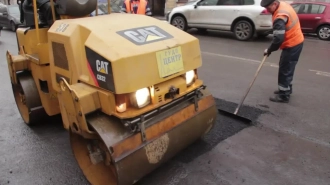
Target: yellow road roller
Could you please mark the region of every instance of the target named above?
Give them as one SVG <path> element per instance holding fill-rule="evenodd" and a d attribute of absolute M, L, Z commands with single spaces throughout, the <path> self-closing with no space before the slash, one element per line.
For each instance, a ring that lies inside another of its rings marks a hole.
<path fill-rule="evenodd" d="M 56 10 L 59 16 L 50 27 L 38 20 L 37 0 L 33 0 L 32 10 L 24 9 L 25 26 L 16 30 L 19 51 L 17 55 L 7 51 L 7 59 L 12 87 L 17 106 L 22 118 L 27 125 L 40 124 L 55 115 L 61 115 L 64 128 L 68 130 L 73 153 L 84 175 L 91 184 L 100 185 L 129 185 L 135 183 L 198 139 L 210 131 L 216 119 L 217 111 L 214 99 L 198 75 L 198 69 L 202 64 L 201 53 L 198 39 L 187 33 L 178 29 L 167 23 L 148 16 L 116 13 L 92 17 L 88 16 L 97 8 L 97 0 L 56 0 L 56 6 L 50 1 L 54 18 Z"/>

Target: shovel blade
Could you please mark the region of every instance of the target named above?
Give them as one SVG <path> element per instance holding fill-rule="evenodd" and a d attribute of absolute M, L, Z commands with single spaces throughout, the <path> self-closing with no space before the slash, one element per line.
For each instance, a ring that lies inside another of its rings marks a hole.
<path fill-rule="evenodd" d="M 248 125 L 252 124 L 252 120 L 249 119 L 238 115 L 224 110 L 218 109 L 218 112 L 222 115 L 227 116 L 225 117 L 229 117 L 245 124 L 249 124 Z"/>

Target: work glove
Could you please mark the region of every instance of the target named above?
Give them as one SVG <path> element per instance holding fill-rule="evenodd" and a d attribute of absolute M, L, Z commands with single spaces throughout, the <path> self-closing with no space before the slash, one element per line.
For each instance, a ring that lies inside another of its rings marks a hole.
<path fill-rule="evenodd" d="M 264 52 L 264 56 L 268 55 L 266 56 L 269 57 L 271 53 L 271 52 L 268 51 L 268 49 L 265 49 Z"/>

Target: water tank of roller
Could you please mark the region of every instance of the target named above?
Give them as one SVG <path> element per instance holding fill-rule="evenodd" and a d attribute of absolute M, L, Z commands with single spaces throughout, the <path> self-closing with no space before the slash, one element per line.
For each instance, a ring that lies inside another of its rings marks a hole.
<path fill-rule="evenodd" d="M 59 15 L 65 15 L 69 16 L 78 17 L 89 15 L 91 13 L 96 9 L 97 1 L 98 0 L 56 0 L 56 4 L 57 4 L 56 10 Z"/>

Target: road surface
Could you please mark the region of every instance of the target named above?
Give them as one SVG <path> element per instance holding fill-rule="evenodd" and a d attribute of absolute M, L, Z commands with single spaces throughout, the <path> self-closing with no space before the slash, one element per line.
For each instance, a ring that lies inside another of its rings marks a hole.
<path fill-rule="evenodd" d="M 145 185 L 234 185 L 244 184 L 249 185 L 281 185 L 285 184 L 310 185 L 330 185 L 330 116 L 329 112 L 330 102 L 330 42 L 326 42 L 315 39 L 307 39 L 295 74 L 292 99 L 289 104 L 280 104 L 271 102 L 267 99 L 277 87 L 277 77 L 279 52 L 272 53 L 246 99 L 245 105 L 239 113 L 254 120 L 255 125 L 249 126 L 239 123 L 219 115 L 216 126 L 207 137 L 189 147 L 170 161 L 157 170 L 142 179 L 138 184 Z M 2 85 L 0 89 L 0 118 L 1 122 L 0 137 L 0 184 L 29 185 L 88 184 L 77 165 L 70 148 L 68 134 L 62 127 L 60 119 L 55 119 L 50 122 L 40 126 L 29 128 L 23 122 L 16 107 L 11 88 L 5 56 L 6 49 L 17 54 L 16 38 L 14 32 L 3 30 L 0 39 L 0 81 Z M 271 38 L 259 39 L 252 42 L 238 42 L 230 34 L 217 32 L 210 32 L 206 35 L 200 35 L 193 31 L 191 33 L 200 39 L 203 61 L 203 67 L 197 71 L 200 77 L 210 89 L 216 98 L 218 107 L 233 112 L 243 93 L 252 79 L 262 57 L 263 50 L 268 47 Z"/>

